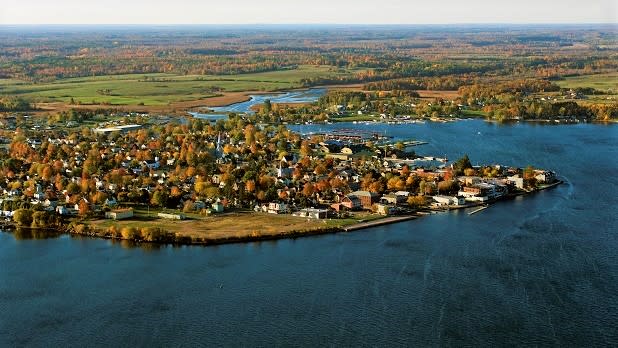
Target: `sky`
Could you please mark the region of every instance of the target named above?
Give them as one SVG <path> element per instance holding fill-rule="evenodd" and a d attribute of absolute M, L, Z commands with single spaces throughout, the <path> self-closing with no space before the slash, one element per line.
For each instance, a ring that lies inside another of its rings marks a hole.
<path fill-rule="evenodd" d="M 440 24 L 487 23 L 618 23 L 618 1 L 613 0 L 421 0 L 226 0 L 69 0 L 0 0 L 0 24 Z"/>

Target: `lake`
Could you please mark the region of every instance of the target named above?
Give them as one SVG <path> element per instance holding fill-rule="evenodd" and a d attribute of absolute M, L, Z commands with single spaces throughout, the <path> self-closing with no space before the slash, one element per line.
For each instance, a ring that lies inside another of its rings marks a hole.
<path fill-rule="evenodd" d="M 416 220 L 354 232 L 278 241 L 205 247 L 139 246 L 105 240 L 63 236 L 45 239 L 13 233 L 0 233 L 0 346 L 199 346 L 512 346 L 618 346 L 618 126 L 587 124 L 553 126 L 521 123 L 502 125 L 473 120 L 460 122 L 395 125 L 344 124 L 300 126 L 299 131 L 310 132 L 341 127 L 382 132 L 403 139 L 416 138 L 430 143 L 413 149 L 423 155 L 444 155 L 453 160 L 467 152 L 473 163 L 496 163 L 518 166 L 534 165 L 556 171 L 567 183 L 549 191 L 498 203 L 472 217 L 463 212 L 442 213 Z"/>

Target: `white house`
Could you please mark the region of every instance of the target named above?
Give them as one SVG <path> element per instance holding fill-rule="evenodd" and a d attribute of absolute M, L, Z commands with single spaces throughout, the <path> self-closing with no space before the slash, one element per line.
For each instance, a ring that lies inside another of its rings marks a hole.
<path fill-rule="evenodd" d="M 516 186 L 515 187 L 519 189 L 523 189 L 524 187 L 524 181 L 522 177 L 518 174 L 515 175 L 507 177 L 508 182 L 509 182 Z"/>
<path fill-rule="evenodd" d="M 466 201 L 466 199 L 462 196 L 455 196 L 437 195 L 432 197 L 435 202 L 439 205 L 452 206 L 456 206 L 465 205 Z"/>
<path fill-rule="evenodd" d="M 552 183 L 556 180 L 555 173 L 550 171 L 535 170 L 535 178 L 538 182 L 545 183 Z"/>
<path fill-rule="evenodd" d="M 283 214 L 289 212 L 289 209 L 287 204 L 283 203 L 277 203 L 273 202 L 268 204 L 268 213 L 277 214 Z"/>
<path fill-rule="evenodd" d="M 304 208 L 292 214 L 293 216 L 310 218 L 311 219 L 323 219 L 327 218 L 328 214 L 328 210 L 327 209 L 305 208 Z"/>
<path fill-rule="evenodd" d="M 110 219 L 118 220 L 125 219 L 133 217 L 133 210 L 131 209 L 125 209 L 123 210 L 118 210 L 110 211 L 105 213 L 105 218 Z"/>

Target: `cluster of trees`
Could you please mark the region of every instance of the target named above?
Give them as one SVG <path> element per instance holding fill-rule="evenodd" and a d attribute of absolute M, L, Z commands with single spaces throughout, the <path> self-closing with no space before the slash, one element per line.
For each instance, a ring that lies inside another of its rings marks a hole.
<path fill-rule="evenodd" d="M 319 98 L 317 103 L 319 107 L 326 108 L 335 105 L 341 105 L 345 107 L 349 105 L 353 105 L 360 106 L 364 102 L 368 101 L 368 97 L 366 93 L 362 92 L 352 91 L 342 91 L 332 90 L 325 95 Z"/>
<path fill-rule="evenodd" d="M 0 96 L 0 112 L 11 112 L 28 111 L 33 109 L 33 108 L 29 101 L 23 98 L 15 96 Z"/>
<path fill-rule="evenodd" d="M 521 119 L 548 119 L 565 118 L 594 119 L 604 121 L 618 118 L 618 104 L 579 104 L 573 101 L 546 102 L 535 100 L 522 101 L 514 100 L 510 102 L 485 106 L 484 110 L 488 112 L 488 117 L 498 120 Z"/>
<path fill-rule="evenodd" d="M 462 99 L 469 104 L 473 104 L 479 101 L 490 101 L 495 100 L 498 96 L 507 94 L 517 96 L 525 96 L 534 93 L 560 91 L 560 87 L 552 82 L 546 80 L 530 79 L 517 79 L 515 80 L 502 81 L 494 83 L 485 82 L 471 85 L 461 86 L 458 91 Z"/>
<path fill-rule="evenodd" d="M 41 210 L 26 209 L 22 208 L 14 211 L 13 219 L 19 227 L 46 228 L 50 228 L 57 227 L 61 222 L 58 216 L 54 214 L 50 214 L 49 212 Z"/>

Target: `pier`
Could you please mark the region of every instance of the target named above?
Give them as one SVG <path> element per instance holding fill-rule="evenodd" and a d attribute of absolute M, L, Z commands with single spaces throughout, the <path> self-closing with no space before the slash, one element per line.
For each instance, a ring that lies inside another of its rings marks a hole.
<path fill-rule="evenodd" d="M 468 213 L 468 215 L 472 215 L 484 210 L 488 208 L 490 206 L 486 205 L 484 206 L 483 206 Z"/>
<path fill-rule="evenodd" d="M 414 219 L 418 216 L 412 215 L 401 216 L 389 217 L 373 221 L 363 222 L 345 227 L 342 228 L 342 230 L 347 232 L 352 231 L 368 228 L 384 225 L 405 221 Z"/>

